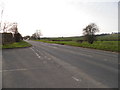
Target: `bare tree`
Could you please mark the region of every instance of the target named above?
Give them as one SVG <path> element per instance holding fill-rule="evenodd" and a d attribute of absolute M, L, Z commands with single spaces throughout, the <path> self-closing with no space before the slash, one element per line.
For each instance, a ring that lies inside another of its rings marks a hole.
<path fill-rule="evenodd" d="M 86 39 L 91 45 L 95 40 L 95 33 L 99 31 L 99 30 L 96 24 L 94 23 L 89 24 L 88 26 L 85 26 L 87 27 L 83 29 L 83 33 L 85 37 L 85 41 Z"/>
<path fill-rule="evenodd" d="M 17 23 L 16 22 L 12 23 L 8 22 L 3 23 L 1 26 L 3 34 L 4 33 L 10 32 L 14 34 L 17 33 L 18 33 Z"/>
<path fill-rule="evenodd" d="M 15 22 L 13 23 L 11 23 L 10 28 L 9 26 L 8 31 L 13 33 L 14 34 L 20 33 L 18 31 L 18 26 L 17 28 L 18 24 Z"/>
<path fill-rule="evenodd" d="M 36 31 L 33 35 L 32 33 L 31 39 L 40 39 L 40 36 L 42 36 L 42 34 L 40 30 L 36 30 Z"/>
<path fill-rule="evenodd" d="M 42 34 L 40 30 L 36 30 L 35 35 L 36 39 L 40 39 L 40 36 L 42 36 Z"/>
<path fill-rule="evenodd" d="M 42 34 L 40 30 L 36 30 L 36 35 L 37 39 L 40 39 L 40 36 L 42 36 Z"/>

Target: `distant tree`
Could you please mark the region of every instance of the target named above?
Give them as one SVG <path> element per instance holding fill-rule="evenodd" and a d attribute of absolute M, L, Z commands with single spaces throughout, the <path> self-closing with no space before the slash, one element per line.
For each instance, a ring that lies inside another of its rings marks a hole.
<path fill-rule="evenodd" d="M 40 30 L 36 30 L 36 31 L 33 35 L 32 33 L 31 39 L 40 39 L 40 36 L 42 36 L 42 34 Z"/>
<path fill-rule="evenodd" d="M 40 36 L 42 36 L 42 34 L 40 30 L 36 30 L 35 35 L 37 39 L 40 39 Z"/>
<path fill-rule="evenodd" d="M 96 36 L 95 38 L 95 33 L 99 31 L 99 30 L 96 24 L 94 23 L 89 24 L 88 26 L 85 26 L 87 27 L 83 29 L 83 33 L 86 41 L 88 41 L 88 43 L 92 44 L 95 40 Z"/>
<path fill-rule="evenodd" d="M 31 37 L 28 35 L 26 36 L 25 36 L 22 38 L 26 40 L 27 38 L 29 40 Z"/>
<path fill-rule="evenodd" d="M 36 39 L 36 37 L 35 33 L 33 34 L 32 35 L 30 39 Z"/>

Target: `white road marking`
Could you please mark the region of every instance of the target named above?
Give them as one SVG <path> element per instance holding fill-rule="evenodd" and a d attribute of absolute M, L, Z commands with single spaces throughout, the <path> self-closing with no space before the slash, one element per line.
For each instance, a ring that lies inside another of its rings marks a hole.
<path fill-rule="evenodd" d="M 38 58 L 42 58 L 41 57 L 38 53 L 37 54 L 33 48 L 30 48 L 36 55 Z"/>
<path fill-rule="evenodd" d="M 41 56 L 37 53 L 35 53 L 38 58 L 41 58 Z"/>
<path fill-rule="evenodd" d="M 16 69 L 4 70 L 0 70 L 0 72 L 9 72 L 20 71 L 24 71 L 31 70 L 35 70 L 36 68 L 36 70 L 40 68 L 41 67 L 36 67 L 34 68 L 24 68 Z"/>
<path fill-rule="evenodd" d="M 82 80 L 75 77 L 72 77 L 74 80 L 78 82 L 78 81 L 82 81 Z"/>
<path fill-rule="evenodd" d="M 38 51 L 39 53 L 39 50 L 35 50 Z"/>
<path fill-rule="evenodd" d="M 83 53 L 77 52 L 69 50 L 56 47 L 54 46 L 56 45 L 49 45 L 49 44 L 46 46 L 52 48 L 57 49 L 63 51 L 68 51 L 66 52 L 74 53 L 78 55 L 84 56 L 92 58 L 93 56 L 89 54 L 90 55 Z M 61 46 L 59 44 L 55 44 L 58 46 L 58 45 Z M 45 46 L 47 45 L 42 44 Z"/>
<path fill-rule="evenodd" d="M 35 53 L 36 53 L 33 48 L 29 48 Z"/>
<path fill-rule="evenodd" d="M 18 71 L 23 71 L 28 70 L 24 68 L 22 69 L 18 69 L 6 70 L 2 70 L 2 72 L 7 72 Z"/>
<path fill-rule="evenodd" d="M 84 56 L 93 57 L 90 55 L 80 53 L 78 54 Z"/>

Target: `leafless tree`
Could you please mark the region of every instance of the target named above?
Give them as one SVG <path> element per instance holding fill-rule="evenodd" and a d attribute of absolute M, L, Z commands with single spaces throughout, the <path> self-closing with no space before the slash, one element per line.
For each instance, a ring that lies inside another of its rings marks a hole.
<path fill-rule="evenodd" d="M 17 23 L 13 22 L 15 23 L 6 22 L 1 25 L 2 31 L 4 33 L 10 32 L 14 34 L 18 33 Z"/>
<path fill-rule="evenodd" d="M 40 36 L 42 36 L 42 34 L 40 30 L 36 30 L 36 31 L 33 35 L 32 33 L 31 39 L 40 39 Z"/>
<path fill-rule="evenodd" d="M 42 34 L 40 30 L 36 30 L 36 34 L 35 32 L 37 39 L 40 39 L 40 36 L 42 36 Z"/>

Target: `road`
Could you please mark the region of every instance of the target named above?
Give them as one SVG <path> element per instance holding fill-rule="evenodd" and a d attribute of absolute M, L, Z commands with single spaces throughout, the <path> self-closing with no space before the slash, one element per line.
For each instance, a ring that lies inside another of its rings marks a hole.
<path fill-rule="evenodd" d="M 0 71 L 2 71 L 2 50 L 0 48 Z M 0 72 L 0 89 L 2 89 L 2 72 Z"/>
<path fill-rule="evenodd" d="M 2 63 L 3 74 L 2 79 L 3 77 L 3 83 L 2 87 L 5 88 L 117 88 L 118 86 L 118 54 L 116 53 L 105 51 L 92 49 L 88 49 L 79 47 L 68 46 L 66 45 L 50 44 L 41 42 L 33 41 L 26 41 L 32 44 L 33 46 L 28 48 L 14 49 L 9 49 L 3 50 L 3 58 Z"/>

